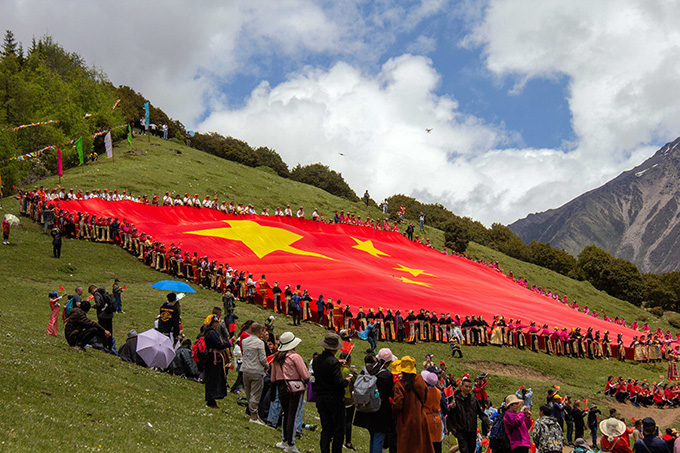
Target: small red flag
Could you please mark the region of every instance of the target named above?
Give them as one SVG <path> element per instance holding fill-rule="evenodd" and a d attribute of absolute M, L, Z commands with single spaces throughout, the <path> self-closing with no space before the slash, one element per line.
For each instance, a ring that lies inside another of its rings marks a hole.
<path fill-rule="evenodd" d="M 449 386 L 444 389 L 444 393 L 446 397 L 452 397 L 454 394 L 452 387 L 453 386 Z"/>
<path fill-rule="evenodd" d="M 95 296 L 91 295 L 87 298 L 87 300 L 91 300 L 95 298 L 93 297 Z"/>
<path fill-rule="evenodd" d="M 58 285 L 60 290 L 62 291 L 66 291 L 65 290 L 61 285 Z"/>
<path fill-rule="evenodd" d="M 271 355 L 266 357 L 267 363 L 270 364 L 271 364 L 274 358 L 274 354 Z"/>
<path fill-rule="evenodd" d="M 124 285 L 122 289 L 124 289 L 124 290 L 128 288 L 125 286 Z"/>
<path fill-rule="evenodd" d="M 355 345 L 355 344 L 351 342 L 343 341 L 343 345 L 341 349 L 341 351 L 347 353 L 348 355 L 352 352 Z"/>
<path fill-rule="evenodd" d="M 585 404 L 587 404 L 587 399 L 584 399 L 583 402 Z"/>

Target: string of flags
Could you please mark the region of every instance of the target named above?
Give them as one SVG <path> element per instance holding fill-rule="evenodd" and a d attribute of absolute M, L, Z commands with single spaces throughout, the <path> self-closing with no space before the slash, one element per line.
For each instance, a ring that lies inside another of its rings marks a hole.
<path fill-rule="evenodd" d="M 52 124 L 56 124 L 60 122 L 57 120 L 48 120 L 48 121 L 29 123 L 30 124 L 25 124 L 10 128 L 2 129 L 0 129 L 0 131 L 8 131 L 6 130 L 17 131 L 26 128 L 28 128 L 38 126 Z"/>

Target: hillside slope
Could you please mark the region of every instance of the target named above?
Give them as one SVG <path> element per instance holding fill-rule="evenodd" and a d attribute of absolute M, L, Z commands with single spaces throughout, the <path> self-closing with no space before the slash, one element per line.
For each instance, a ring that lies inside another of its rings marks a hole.
<path fill-rule="evenodd" d="M 680 138 L 663 146 L 652 157 L 633 169 L 625 172 L 606 184 L 582 195 L 558 208 L 530 215 L 509 225 L 510 229 L 526 242 L 535 241 L 545 242 L 576 255 L 586 246 L 595 245 L 620 258 L 633 262 L 644 272 L 667 272 L 680 269 L 680 165 Z"/>

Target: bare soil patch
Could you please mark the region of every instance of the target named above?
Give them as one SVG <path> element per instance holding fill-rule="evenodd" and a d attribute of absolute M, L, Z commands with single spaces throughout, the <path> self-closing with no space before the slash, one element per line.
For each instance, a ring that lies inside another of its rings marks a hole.
<path fill-rule="evenodd" d="M 488 361 L 478 361 L 474 362 L 461 362 L 463 365 L 476 370 L 494 375 L 516 378 L 522 378 L 533 381 L 557 384 L 562 384 L 562 382 L 541 372 L 531 368 L 519 365 L 506 364 Z"/>

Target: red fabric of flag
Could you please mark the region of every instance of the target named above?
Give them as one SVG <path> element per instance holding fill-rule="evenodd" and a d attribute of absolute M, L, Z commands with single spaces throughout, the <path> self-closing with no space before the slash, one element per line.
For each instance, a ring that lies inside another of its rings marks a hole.
<path fill-rule="evenodd" d="M 351 342 L 343 341 L 343 345 L 341 349 L 341 351 L 347 353 L 347 354 L 351 354 L 355 345 L 355 344 Z"/>
<path fill-rule="evenodd" d="M 300 284 L 315 300 L 320 293 L 350 306 L 355 314 L 358 307 L 399 309 L 405 315 L 408 310 L 424 308 L 441 314 L 482 315 L 490 322 L 494 314 L 522 320 L 524 325 L 532 321 L 562 327 L 593 327 L 602 331 L 610 330 L 610 338 L 618 333 L 632 337 L 632 331 L 627 328 L 581 313 L 557 301 L 523 288 L 500 272 L 461 257 L 449 256 L 407 239 L 398 233 L 342 224 L 330 225 L 310 220 L 281 216 L 229 215 L 216 210 L 184 206 L 156 206 L 127 201 L 108 202 L 100 199 L 61 201 L 60 206 L 67 211 L 126 219 L 143 232 L 168 246 L 174 243 L 185 252 L 194 253 L 255 275 L 265 274 L 268 281 L 278 281 L 281 287 Z"/>
<path fill-rule="evenodd" d="M 451 386 L 449 386 L 444 389 L 444 393 L 446 397 L 452 397 L 454 394 L 453 390 Z"/>

